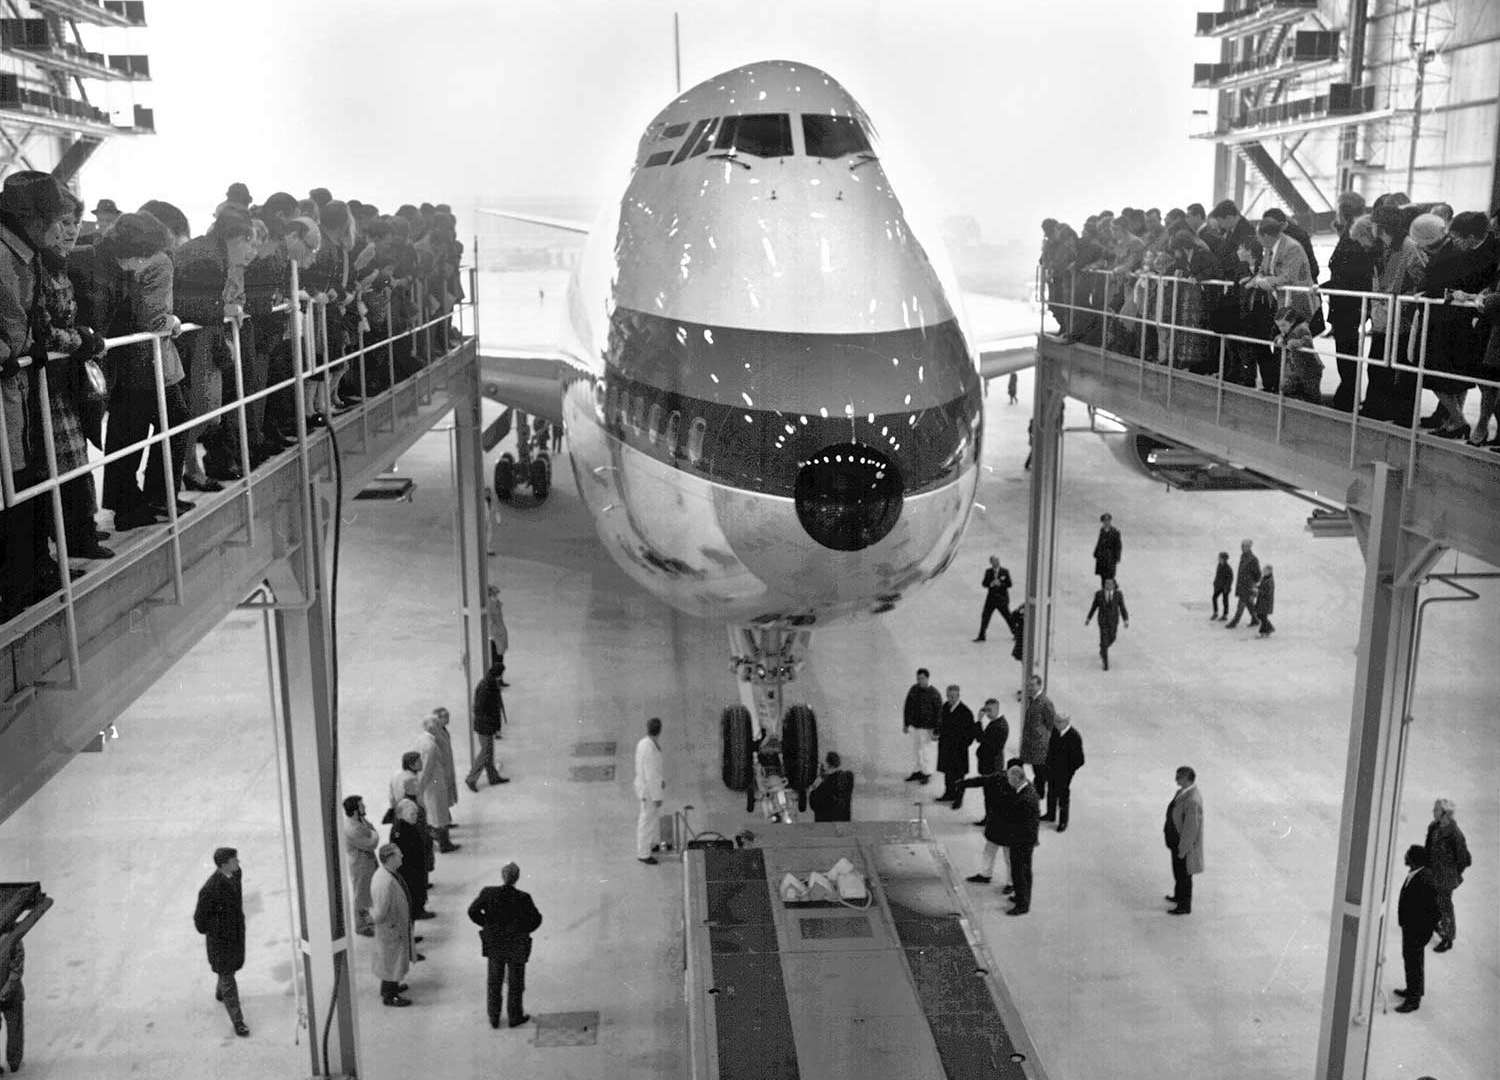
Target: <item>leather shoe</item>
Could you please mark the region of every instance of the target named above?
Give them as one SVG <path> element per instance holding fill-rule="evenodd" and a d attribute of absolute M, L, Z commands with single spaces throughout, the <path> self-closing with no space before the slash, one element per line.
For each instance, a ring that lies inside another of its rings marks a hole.
<path fill-rule="evenodd" d="M 1038 819 L 1042 822 L 1052 822 L 1056 820 L 1055 814 L 1044 814 Z"/>
<path fill-rule="evenodd" d="M 522 1016 L 514 1020 L 509 1021 L 508 1027 L 512 1028 L 519 1027 L 530 1021 L 531 1017 L 527 1014 L 523 1014 Z"/>
<path fill-rule="evenodd" d="M 434 912 L 428 911 L 421 911 L 412 916 L 413 919 L 422 920 L 431 919 L 436 917 Z"/>
<path fill-rule="evenodd" d="M 490 1026 L 494 1029 L 500 1029 L 500 1018 L 497 1016 L 491 1016 L 489 1019 Z"/>
<path fill-rule="evenodd" d="M 234 1022 L 234 1030 L 237 1037 L 247 1037 L 251 1034 L 249 1028 L 241 1021 Z"/>
<path fill-rule="evenodd" d="M 442 853 L 450 853 L 460 850 L 462 845 L 455 843 L 451 843 L 446 846 L 440 846 L 438 850 Z"/>
<path fill-rule="evenodd" d="M 396 1007 L 406 1007 L 412 1004 L 411 1000 L 399 994 L 394 996 L 383 998 L 382 1003 L 387 1006 Z"/>
<path fill-rule="evenodd" d="M 414 962 L 422 962 L 426 960 L 425 954 L 416 953 L 413 958 Z"/>
<path fill-rule="evenodd" d="M 1439 953 L 1449 951 L 1453 948 L 1453 941 L 1442 941 L 1434 947 L 1433 951 Z"/>
<path fill-rule="evenodd" d="M 1409 1013 L 1418 1011 L 1420 1004 L 1420 998 L 1412 997 L 1408 997 L 1404 1002 L 1393 1010 L 1399 1013 Z"/>
<path fill-rule="evenodd" d="M 194 509 L 196 504 L 179 499 L 175 503 L 176 512 L 180 516 Z M 151 512 L 161 518 L 166 518 L 167 512 L 165 503 L 159 504 L 151 504 L 150 507 Z"/>
<path fill-rule="evenodd" d="M 1030 908 L 1017 907 L 1013 907 L 1006 910 L 1005 914 L 1009 916 L 1020 916 L 1028 913 Z"/>
<path fill-rule="evenodd" d="M 144 507 L 140 507 L 132 510 L 117 511 L 114 516 L 114 527 L 116 531 L 126 531 L 158 524 L 159 520 L 151 509 Z"/>
<path fill-rule="evenodd" d="M 1401 988 L 1397 988 L 1392 991 L 1394 995 L 1404 999 L 1409 996 L 1408 990 Z"/>
<path fill-rule="evenodd" d="M 1059 823 L 1056 830 L 1059 834 L 1060 833 L 1067 830 L 1068 826 L 1066 823 Z"/>
<path fill-rule="evenodd" d="M 644 858 L 638 858 L 638 862 L 649 865 L 659 865 L 659 860 L 652 856 L 649 856 Z"/>
<path fill-rule="evenodd" d="M 1166 901 L 1171 903 L 1175 905 L 1178 904 L 1178 898 L 1174 895 L 1165 895 L 1164 898 Z"/>
<path fill-rule="evenodd" d="M 972 824 L 977 827 L 983 827 L 987 825 L 987 819 L 983 819 L 973 822 Z"/>
<path fill-rule="evenodd" d="M 905 778 L 905 782 L 919 782 L 923 780 L 924 774 L 914 771 Z"/>
<path fill-rule="evenodd" d="M 500 776 L 499 778 L 492 781 L 492 784 L 505 784 L 511 782 L 511 778 Z"/>
<path fill-rule="evenodd" d="M 478 793 L 478 787 L 476 781 L 472 778 L 467 778 L 465 781 L 466 786 L 474 793 Z"/>
<path fill-rule="evenodd" d="M 218 492 L 223 490 L 223 485 L 216 480 L 205 476 L 201 478 L 189 475 L 185 475 L 183 479 L 183 485 L 186 489 L 199 492 Z"/>
<path fill-rule="evenodd" d="M 989 884 L 992 880 L 991 876 L 977 873 L 966 878 L 966 882 L 981 884 Z"/>
<path fill-rule="evenodd" d="M 977 643 L 986 641 L 986 637 L 982 636 L 977 636 L 973 641 Z"/>
<path fill-rule="evenodd" d="M 1191 913 L 1191 909 L 1182 907 L 1180 905 L 1169 910 L 1167 913 L 1171 915 L 1185 915 Z"/>
<path fill-rule="evenodd" d="M 1014 886 L 1011 884 L 1007 884 L 1001 890 L 1003 895 L 1014 895 Z"/>
<path fill-rule="evenodd" d="M 85 559 L 107 559 L 114 558 L 117 554 L 112 550 L 96 542 L 90 546 L 69 554 L 75 557 Z"/>

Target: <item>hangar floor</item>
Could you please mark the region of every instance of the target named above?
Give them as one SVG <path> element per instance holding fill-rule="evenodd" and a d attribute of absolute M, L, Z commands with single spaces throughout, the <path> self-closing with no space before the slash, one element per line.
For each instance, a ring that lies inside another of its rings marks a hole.
<path fill-rule="evenodd" d="M 1089 762 L 1074 784 L 1073 828 L 1042 834 L 1032 915 L 1006 920 L 997 885 L 970 893 L 986 938 L 1052 1080 L 1310 1076 L 1318 1031 L 1362 573 L 1354 540 L 1314 540 L 1302 527 L 1309 507 L 1280 493 L 1171 493 L 1118 462 L 1103 435 L 1068 435 L 1060 526 L 1059 603 L 1051 695 L 1082 731 Z M 503 767 L 515 783 L 463 797 L 455 811 L 462 852 L 441 857 L 410 1010 L 381 1008 L 362 938 L 355 970 L 364 1076 L 375 1080 L 431 1074 L 659 1080 L 682 1077 L 681 869 L 672 860 L 647 868 L 634 861 L 630 753 L 648 715 L 664 717 L 670 805 L 749 824 L 719 780 L 718 709 L 734 697 L 719 627 L 678 616 L 635 588 L 602 553 L 570 482 L 560 482 L 544 507 L 508 509 L 494 540 L 511 636 Z M 275 744 L 259 615 L 230 618 L 125 715 L 104 754 L 82 756 L 0 829 L 0 879 L 42 881 L 57 905 L 28 938 L 26 1074 L 41 1078 L 307 1076 L 309 1029 L 299 1026 Z M 1459 946 L 1427 960 L 1429 992 L 1417 1014 L 1376 1013 L 1370 1076 L 1453 1079 L 1500 1076 L 1500 973 L 1493 906 L 1500 855 L 1500 693 L 1500 582 L 1481 582 L 1482 602 L 1434 606 L 1427 618 L 1400 842 L 1421 842 L 1434 796 L 1454 798 L 1475 862 L 1457 898 Z M 991 387 L 981 502 L 953 571 L 884 620 L 819 633 L 798 695 L 817 709 L 825 747 L 839 749 L 856 772 L 855 817 L 902 818 L 915 810 L 898 707 L 915 667 L 930 666 L 937 684 L 960 683 L 971 706 L 996 695 L 1015 728 L 1018 669 L 1001 637 L 973 645 L 984 560 L 993 551 L 1024 581 L 1026 375 L 1018 407 Z M 382 807 L 386 782 L 432 704 L 462 710 L 447 434 L 434 431 L 398 464 L 418 483 L 414 503 L 347 505 L 339 599 L 344 789 Z M 599 1013 L 592 1040 L 486 1026 L 483 964 L 465 906 L 513 858 L 545 917 L 526 980 L 531 1014 Z M 252 1038 L 232 1036 L 190 916 L 217 844 L 237 845 L 244 865 L 250 956 L 239 980 Z M 1269 640 L 1207 620 L 1214 555 L 1248 536 L 1277 571 L 1279 632 Z M 1191 918 L 1167 918 L 1161 897 L 1171 882 L 1160 822 L 1178 763 L 1195 765 L 1206 802 L 1206 862 Z M 1094 585 L 1089 554 L 1102 511 L 1110 510 L 1125 536 L 1120 578 L 1133 616 L 1103 673 L 1084 615 Z M 980 853 L 977 807 L 935 806 L 936 784 L 919 793 L 939 839 L 965 873 Z M 1391 910 L 1384 991 L 1401 985 L 1399 936 Z M 614 757 L 571 757 L 578 741 L 615 741 Z M 572 780 L 577 764 L 614 764 L 613 779 Z"/>

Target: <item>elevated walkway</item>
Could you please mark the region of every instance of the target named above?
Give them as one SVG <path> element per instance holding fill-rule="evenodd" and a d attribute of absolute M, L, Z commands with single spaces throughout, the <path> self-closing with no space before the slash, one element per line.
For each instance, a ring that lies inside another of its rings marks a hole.
<path fill-rule="evenodd" d="M 0 645 L 0 822 L 13 812 L 91 742 L 212 628 L 269 578 L 276 586 L 276 602 L 294 606 L 310 595 L 306 516 L 302 503 L 308 484 L 314 492 L 314 528 L 326 529 L 332 515 L 335 439 L 345 499 L 351 499 L 467 395 L 470 400 L 479 375 L 475 339 L 469 336 L 405 380 L 331 421 L 333 434 L 320 429 L 219 494 L 199 496 L 195 510 L 179 519 L 175 533 L 168 523 L 147 530 L 148 538 L 73 584 L 71 613 L 61 593 L 23 615 L 25 631 Z"/>

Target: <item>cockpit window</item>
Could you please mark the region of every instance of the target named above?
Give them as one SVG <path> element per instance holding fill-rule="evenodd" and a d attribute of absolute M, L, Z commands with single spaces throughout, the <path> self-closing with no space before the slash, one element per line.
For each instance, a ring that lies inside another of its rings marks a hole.
<path fill-rule="evenodd" d="M 786 157 L 793 153 L 790 116 L 786 114 L 751 114 L 723 118 L 714 145 L 718 151 L 735 151 L 759 157 Z"/>
<path fill-rule="evenodd" d="M 687 123 L 676 123 L 665 126 L 660 132 L 657 137 L 662 140 L 679 138 L 686 131 L 688 127 Z"/>
<path fill-rule="evenodd" d="M 854 117 L 844 117 L 814 114 L 804 114 L 801 119 L 807 156 L 837 158 L 853 153 L 867 153 L 872 150 L 865 131 Z"/>

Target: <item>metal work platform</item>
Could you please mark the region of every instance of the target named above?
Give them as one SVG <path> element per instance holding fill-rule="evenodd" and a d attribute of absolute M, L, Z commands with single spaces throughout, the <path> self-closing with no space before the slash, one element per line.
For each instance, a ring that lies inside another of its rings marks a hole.
<path fill-rule="evenodd" d="M 956 1080 L 1029 1080 L 1045 1076 L 947 859 L 922 820 L 903 822 L 807 823 L 769 828 L 742 849 L 687 850 L 684 859 L 684 922 L 690 1063 L 692 1080 L 775 1080 L 904 1077 Z M 783 903 L 777 888 L 783 876 L 825 872 L 842 857 L 864 874 L 869 890 L 868 907 L 855 902 Z"/>
<path fill-rule="evenodd" d="M 276 601 L 296 604 L 307 592 L 300 477 L 304 445 L 298 444 L 253 472 L 248 482 L 231 484 L 222 493 L 200 496 L 194 511 L 180 519 L 181 587 L 176 586 L 172 532 L 165 524 L 148 530 L 150 537 L 74 583 L 78 669 L 70 674 L 67 619 L 60 599 L 22 636 L 4 645 L 0 676 L 0 821 L 5 819 L 88 744 L 210 630 L 269 578 L 276 587 Z M 472 336 L 387 392 L 332 420 L 333 436 L 322 430 L 309 431 L 305 446 L 307 473 L 317 492 L 317 519 L 326 530 L 333 507 L 333 456 L 336 437 L 345 498 L 352 499 L 452 408 L 478 375 L 475 345 Z"/>
<path fill-rule="evenodd" d="M 1255 390 L 1088 345 L 1065 343 L 1044 335 L 1039 340 L 1039 377 L 1054 383 L 1062 393 L 1111 412 L 1126 421 L 1300 489 L 1314 491 L 1367 516 L 1370 512 L 1375 462 L 1386 463 L 1406 477 L 1402 521 L 1404 530 L 1441 546 L 1455 548 L 1500 567 L 1500 456 L 1464 446 L 1461 442 L 1362 419 L 1353 414 Z"/>

